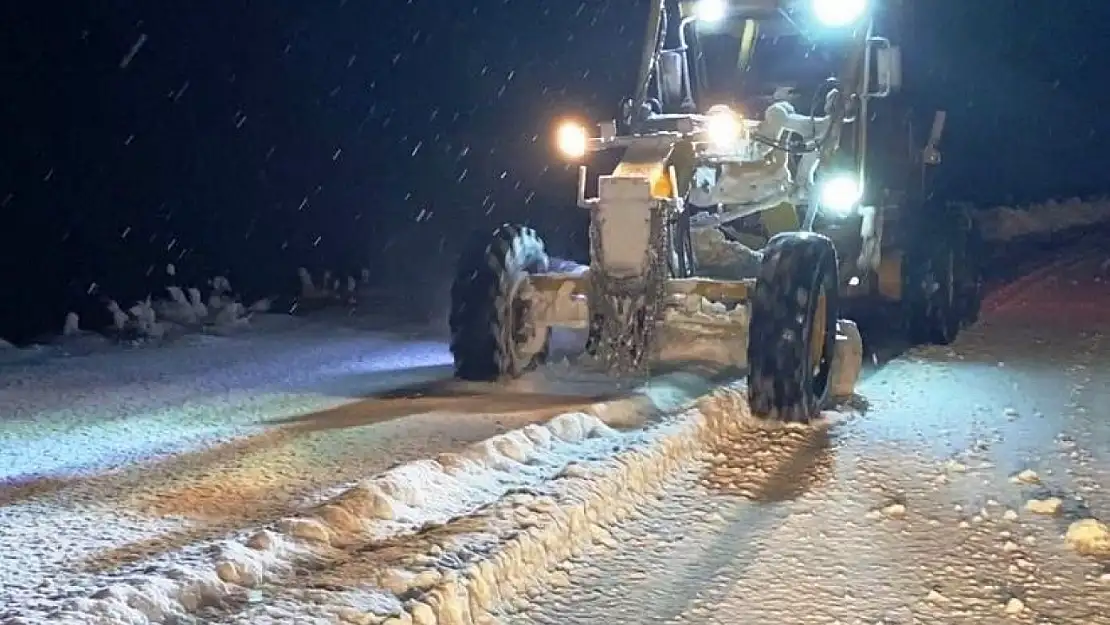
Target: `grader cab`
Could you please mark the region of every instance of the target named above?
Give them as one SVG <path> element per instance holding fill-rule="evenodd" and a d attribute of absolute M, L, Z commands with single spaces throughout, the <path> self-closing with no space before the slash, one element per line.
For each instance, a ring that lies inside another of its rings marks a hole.
<path fill-rule="evenodd" d="M 568 119 L 556 128 L 555 143 L 563 158 L 580 164 L 576 204 L 590 212 L 590 259 L 587 267 L 554 267 L 540 236 L 530 228 L 506 224 L 485 235 L 463 254 L 452 289 L 451 346 L 458 378 L 493 381 L 519 376 L 546 358 L 552 326 L 589 329 L 588 351 L 612 372 L 640 372 L 659 355 L 661 334 L 672 324 L 703 324 L 724 336 L 743 336 L 749 400 L 755 415 L 787 421 L 808 421 L 832 400 L 834 375 L 847 354 L 859 354 L 858 338 L 838 333 L 842 301 L 896 301 L 915 340 L 947 343 L 977 311 L 978 279 L 969 262 L 973 231 L 970 220 L 931 203 L 926 191 L 929 169 L 938 164 L 943 112 L 935 113 L 928 141 L 914 146 L 913 117 L 898 96 L 903 81 L 901 48 L 878 34 L 905 22 L 908 8 L 891 0 L 701 0 L 694 2 L 654 0 L 648 16 L 643 52 L 632 95 L 621 103 L 618 117 L 590 131 L 588 125 Z M 585 162 L 592 153 L 619 151 L 620 164 L 594 181 Z"/>

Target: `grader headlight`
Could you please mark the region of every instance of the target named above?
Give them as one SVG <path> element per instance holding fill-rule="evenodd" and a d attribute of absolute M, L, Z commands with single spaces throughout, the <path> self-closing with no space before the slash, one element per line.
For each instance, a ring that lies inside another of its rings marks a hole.
<path fill-rule="evenodd" d="M 586 153 L 588 149 L 589 138 L 587 130 L 582 124 L 572 121 L 564 121 L 557 127 L 555 139 L 556 147 L 562 156 L 569 160 L 577 160 L 582 158 Z"/>
<path fill-rule="evenodd" d="M 841 218 L 848 216 L 863 198 L 863 189 L 857 176 L 850 174 L 840 173 L 821 180 L 818 187 L 818 198 L 821 209 L 833 216 Z"/>
<path fill-rule="evenodd" d="M 694 17 L 700 22 L 704 24 L 709 25 L 721 22 L 727 17 L 728 11 L 728 4 L 727 0 L 698 0 L 694 5 Z"/>
<path fill-rule="evenodd" d="M 814 16 L 821 25 L 830 28 L 843 28 L 851 25 L 862 19 L 868 10 L 868 0 L 812 0 L 811 8 Z"/>
<path fill-rule="evenodd" d="M 715 106 L 708 111 L 706 122 L 706 135 L 713 147 L 719 150 L 725 150 L 735 147 L 743 135 L 742 121 L 737 113 L 724 106 Z"/>

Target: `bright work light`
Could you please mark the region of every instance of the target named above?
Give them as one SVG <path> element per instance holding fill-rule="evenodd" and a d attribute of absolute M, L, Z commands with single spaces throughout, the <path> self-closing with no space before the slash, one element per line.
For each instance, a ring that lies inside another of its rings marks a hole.
<path fill-rule="evenodd" d="M 727 16 L 728 6 L 727 0 L 699 0 L 695 6 L 694 10 L 694 14 L 697 20 L 704 23 L 709 24 L 721 22 Z"/>
<path fill-rule="evenodd" d="M 718 149 L 728 149 L 734 147 L 741 136 L 742 130 L 740 117 L 727 106 L 719 105 L 711 108 L 708 113 L 706 121 L 706 134 L 710 142 Z"/>
<path fill-rule="evenodd" d="M 812 8 L 814 15 L 822 25 L 831 28 L 840 28 L 851 25 L 863 17 L 867 9 L 867 0 L 812 0 Z"/>
<path fill-rule="evenodd" d="M 848 215 L 862 199 L 863 193 L 861 186 L 855 176 L 846 174 L 837 174 L 820 182 L 818 196 L 821 208 L 836 216 L 843 217 Z"/>

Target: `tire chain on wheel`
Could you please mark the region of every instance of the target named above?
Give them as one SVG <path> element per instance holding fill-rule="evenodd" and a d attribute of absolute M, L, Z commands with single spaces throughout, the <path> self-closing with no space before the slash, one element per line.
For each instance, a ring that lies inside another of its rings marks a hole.
<path fill-rule="evenodd" d="M 608 370 L 619 375 L 648 375 L 651 361 L 657 356 L 659 347 L 657 339 L 658 325 L 665 313 L 667 277 L 670 272 L 668 234 L 665 226 L 666 205 L 658 204 L 652 208 L 649 226 L 649 244 L 646 275 L 642 278 L 630 279 L 611 278 L 604 274 L 605 256 L 596 219 L 591 219 L 590 230 L 591 272 L 589 301 L 593 322 L 591 330 L 597 337 L 591 341 L 597 348 L 597 357 Z"/>

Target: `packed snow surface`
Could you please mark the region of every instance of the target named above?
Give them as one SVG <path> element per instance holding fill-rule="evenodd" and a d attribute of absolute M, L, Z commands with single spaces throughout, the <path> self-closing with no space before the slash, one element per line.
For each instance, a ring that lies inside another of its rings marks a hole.
<path fill-rule="evenodd" d="M 911 613 L 951 624 L 986 614 L 1074 618 L 1077 586 L 1095 614 L 1106 612 L 1097 562 L 1110 551 L 1109 508 L 1098 483 L 1110 474 L 1110 457 L 1075 441 L 1110 441 L 1090 407 L 1110 404 L 1087 389 L 1101 376 L 1103 323 L 1106 259 L 1100 243 L 1023 287 L 1018 296 L 986 306 L 992 318 L 954 350 L 926 350 L 891 366 L 864 388 L 872 404 L 866 416 L 834 415 L 820 428 L 743 428 L 744 398 L 734 390 L 690 404 L 721 381 L 710 371 L 672 372 L 621 386 L 579 369 L 556 365 L 507 388 L 449 383 L 449 354 L 438 339 L 368 332 L 362 327 L 258 314 L 246 333 L 185 333 L 152 349 L 125 349 L 100 342 L 69 319 L 57 344 L 6 361 L 0 381 L 0 481 L 0 607 L 0 623 L 55 623 L 480 622 L 490 614 L 531 622 L 635 621 L 636 609 L 685 620 L 730 622 L 738 614 L 790 623 L 849 622 L 852 609 L 890 623 Z M 794 615 L 800 596 L 766 600 L 773 580 L 800 579 L 823 561 L 836 580 L 813 574 L 805 599 L 816 603 L 811 616 Z M 937 580 L 927 588 L 900 566 L 940 552 L 946 573 L 976 578 L 975 590 Z M 876 597 L 873 584 L 852 580 L 848 594 L 838 595 L 855 557 L 888 582 L 890 596 Z M 709 540 L 751 545 L 740 570 Z M 948 508 L 973 538 L 949 545 L 944 513 Z M 687 588 L 707 590 L 685 606 L 659 603 L 662 592 L 688 599 Z M 881 532 L 891 523 L 907 523 L 906 549 Z M 1054 343 L 1063 346 L 1055 369 L 1036 366 Z M 1049 572 L 1034 585 L 1018 574 L 1035 570 L 1040 556 Z M 990 230 L 987 238 L 1024 235 L 1031 227 Z M 1075 467 L 1048 459 L 1057 440 Z M 701 310 L 689 315 L 744 316 L 746 310 Z M 1034 336 L 1027 351 L 1002 339 Z M 938 401 L 927 390 L 946 383 L 952 388 Z M 1066 412 L 1076 421 L 1070 426 L 1045 417 Z M 1014 527 L 999 529 L 984 520 L 997 518 Z M 997 537 L 1005 557 L 986 549 Z M 693 550 L 651 547 L 659 541 Z M 900 612 L 881 601 L 912 606 Z"/>
<path fill-rule="evenodd" d="M 76 581 L 209 537 L 216 537 L 299 508 L 319 491 L 387 468 L 394 462 L 419 458 L 497 433 L 502 416 L 478 413 L 464 423 L 445 421 L 423 411 L 407 421 L 394 418 L 413 412 L 392 401 L 372 402 L 364 397 L 405 386 L 433 383 L 449 373 L 448 356 L 441 343 L 309 323 L 294 330 L 241 337 L 206 337 L 206 341 L 156 349 L 108 352 L 4 366 L 0 389 L 4 423 L 0 431 L 0 538 L 7 547 L 0 556 L 0 606 L 28 606 L 37 597 L 82 594 Z"/>
<path fill-rule="evenodd" d="M 655 497 L 637 504 L 636 513 L 611 525 L 588 549 L 554 565 L 551 574 L 525 596 L 502 604 L 493 612 L 500 622 L 515 625 L 585 625 L 595 623 L 709 624 L 776 623 L 787 625 L 880 624 L 1039 624 L 1102 625 L 1110 623 L 1110 417 L 1110 346 L 1108 236 L 1087 243 L 1015 290 L 992 295 L 984 320 L 949 347 L 918 348 L 867 378 L 858 389 L 867 398 L 866 411 L 809 427 L 758 431 L 731 427 L 707 443 L 693 462 L 671 473 Z"/>
<path fill-rule="evenodd" d="M 443 343 L 298 320 L 271 331 L 180 342 L 153 349 L 99 351 L 84 356 L 8 364 L 0 384 L 0 404 L 7 410 L 0 467 L 0 539 L 13 548 L 0 555 L 0 602 L 18 622 L 176 622 L 239 596 L 236 591 L 286 575 L 346 539 L 365 544 L 411 534 L 429 523 L 443 523 L 494 502 L 513 489 L 546 482 L 575 459 L 605 457 L 640 440 L 644 419 L 676 410 L 713 386 L 708 378 L 681 373 L 615 386 L 610 379 L 557 364 L 504 388 L 449 382 L 449 356 Z"/>

